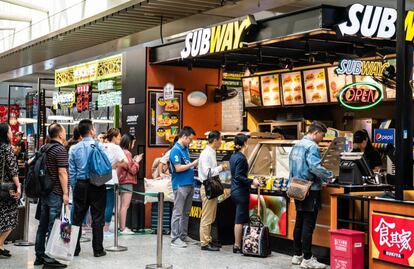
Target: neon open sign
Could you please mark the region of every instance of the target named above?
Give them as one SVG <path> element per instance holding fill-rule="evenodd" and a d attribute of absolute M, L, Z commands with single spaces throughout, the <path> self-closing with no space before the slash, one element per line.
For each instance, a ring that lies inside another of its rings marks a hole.
<path fill-rule="evenodd" d="M 339 92 L 338 96 L 338 100 L 340 104 L 349 109 L 356 110 L 360 110 L 367 109 L 371 108 L 381 102 L 383 98 L 383 92 L 381 88 L 377 85 L 372 83 L 364 82 L 356 82 L 346 86 Z"/>

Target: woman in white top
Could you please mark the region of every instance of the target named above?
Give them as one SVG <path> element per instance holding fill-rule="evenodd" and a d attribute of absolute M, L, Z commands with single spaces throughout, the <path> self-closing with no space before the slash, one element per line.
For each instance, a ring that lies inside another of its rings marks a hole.
<path fill-rule="evenodd" d="M 105 223 L 104 232 L 108 235 L 109 230 L 109 226 L 112 218 L 114 206 L 114 199 L 115 197 L 113 185 L 118 183 L 118 178 L 116 169 L 119 167 L 128 167 L 128 160 L 123 150 L 119 145 L 121 140 L 121 134 L 118 128 L 110 128 L 107 132 L 105 136 L 107 143 L 104 144 L 105 151 L 112 165 L 112 179 L 106 183 L 107 189 L 107 199 L 105 213 Z"/>

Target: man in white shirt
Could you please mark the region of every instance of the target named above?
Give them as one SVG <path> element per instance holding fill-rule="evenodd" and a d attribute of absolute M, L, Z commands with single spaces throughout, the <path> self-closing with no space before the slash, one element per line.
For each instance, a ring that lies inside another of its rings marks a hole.
<path fill-rule="evenodd" d="M 216 131 L 211 131 L 208 136 L 208 143 L 207 147 L 203 150 L 199 158 L 198 171 L 199 180 L 203 183 L 207 179 L 209 171 L 210 171 L 212 177 L 219 175 L 220 172 L 227 168 L 226 165 L 217 165 L 216 152 L 220 147 L 222 139 L 220 132 Z M 202 215 L 200 225 L 200 233 L 201 249 L 209 251 L 220 251 L 220 246 L 212 242 L 211 231 L 211 225 L 215 222 L 218 200 L 217 198 L 209 200 L 206 196 L 205 188 L 202 184 L 200 191 L 201 196 L 202 200 Z"/>

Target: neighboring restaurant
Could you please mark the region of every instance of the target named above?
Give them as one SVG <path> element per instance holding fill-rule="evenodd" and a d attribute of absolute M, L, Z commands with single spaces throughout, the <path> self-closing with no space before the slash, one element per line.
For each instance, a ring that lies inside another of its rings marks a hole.
<path fill-rule="evenodd" d="M 328 258 L 331 245 L 330 230 L 345 228 L 365 232 L 365 265 L 374 268 L 395 268 L 399 265 L 414 266 L 411 262 L 414 247 L 407 238 L 414 232 L 411 223 L 414 218 L 413 192 L 406 190 L 404 201 L 396 200 L 393 193 L 394 189 L 413 188 L 412 179 L 399 180 L 395 178 L 396 112 L 396 56 L 395 27 L 396 9 L 375 7 L 374 23 L 368 25 L 365 18 L 360 22 L 355 13 L 360 12 L 371 18 L 373 10 L 358 4 L 347 8 L 331 6 L 322 6 L 258 21 L 251 15 L 222 24 L 200 29 L 177 35 L 164 45 L 150 48 L 147 67 L 147 125 L 146 176 L 150 174 L 149 167 L 154 159 L 162 154 L 181 126 L 190 125 L 196 130 L 198 139 L 190 146 L 191 157 L 196 159 L 206 144 L 206 132 L 216 129 L 224 133 L 223 145 L 217 153 L 219 162 L 227 162 L 233 151 L 232 137 L 242 131 L 250 136 L 249 158 L 250 176 L 267 180 L 261 201 L 257 200 L 257 190 L 251 189 L 250 216 L 257 215 L 257 202 L 265 206 L 261 214 L 264 223 L 270 227 L 272 250 L 291 253 L 295 215 L 294 201 L 286 196 L 289 173 L 289 154 L 294 144 L 305 134 L 310 123 L 315 120 L 322 121 L 330 128 L 324 140 L 320 145 L 323 166 L 333 171 L 337 179 L 323 189 L 321 210 L 318 218 L 313 242 L 317 253 Z M 228 191 L 220 198 L 217 218 L 214 231 L 222 243 L 232 243 L 234 209 Z M 380 172 L 373 170 L 370 160 L 353 153 L 353 133 L 365 129 L 381 159 Z M 201 205 L 199 194 L 196 190 L 190 221 L 190 235 L 197 239 Z M 228 189 L 231 177 L 224 173 L 219 176 Z M 227 122 L 237 122 L 240 126 L 227 133 Z M 407 26 L 406 39 L 412 41 L 414 28 Z M 239 102 L 240 119 L 233 117 L 234 110 Z M 412 20 L 413 13 L 409 12 L 407 18 Z M 385 239 L 384 228 L 389 233 Z"/>

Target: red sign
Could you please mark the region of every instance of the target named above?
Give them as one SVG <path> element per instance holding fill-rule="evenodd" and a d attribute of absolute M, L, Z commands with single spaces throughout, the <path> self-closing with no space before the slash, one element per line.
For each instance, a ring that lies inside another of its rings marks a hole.
<path fill-rule="evenodd" d="M 91 99 L 90 92 L 90 85 L 88 84 L 84 84 L 82 85 L 78 85 L 76 91 L 76 104 L 77 110 L 78 112 L 87 111 L 89 108 L 89 103 Z"/>
<path fill-rule="evenodd" d="M 390 215 L 382 213 L 374 212 L 373 211 L 371 221 L 371 252 L 373 258 L 410 267 L 414 267 L 414 242 L 412 239 L 414 232 L 414 218 L 397 215 Z"/>

